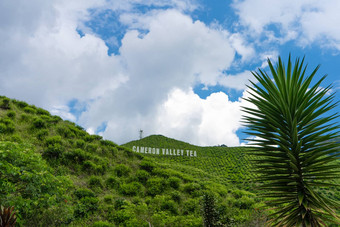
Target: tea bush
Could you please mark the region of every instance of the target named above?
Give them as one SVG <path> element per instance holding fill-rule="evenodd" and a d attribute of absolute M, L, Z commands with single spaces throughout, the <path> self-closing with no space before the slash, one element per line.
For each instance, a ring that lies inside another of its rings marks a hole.
<path fill-rule="evenodd" d="M 116 175 L 116 176 L 120 177 L 124 176 L 128 176 L 131 170 L 129 167 L 123 164 L 119 164 L 114 167 L 114 171 Z"/>
<path fill-rule="evenodd" d="M 141 193 L 142 185 L 138 182 L 132 182 L 130 183 L 124 183 L 120 185 L 120 189 L 119 190 L 121 194 L 129 196 L 134 196 Z"/>

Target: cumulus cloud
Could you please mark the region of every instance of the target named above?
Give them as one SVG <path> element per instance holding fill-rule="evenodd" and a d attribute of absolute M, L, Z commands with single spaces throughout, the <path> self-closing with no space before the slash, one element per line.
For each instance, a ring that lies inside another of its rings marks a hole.
<path fill-rule="evenodd" d="M 147 129 L 154 133 L 158 132 L 157 122 L 153 121 L 160 105 L 166 101 L 170 92 L 176 87 L 185 90 L 197 83 L 212 84 L 217 84 L 223 70 L 228 68 L 234 59 L 234 51 L 225 37 L 218 31 L 210 28 L 198 21 L 194 21 L 189 17 L 175 10 L 161 11 L 149 18 L 145 16 L 141 19 L 149 33 L 143 34 L 136 30 L 128 31 L 122 41 L 122 45 L 119 51 L 124 63 L 129 79 L 125 84 L 105 97 L 90 105 L 89 109 L 80 117 L 80 122 L 87 127 L 94 127 L 104 121 L 108 122 L 104 135 L 107 138 L 114 138 L 119 142 L 124 142 L 134 138 L 139 128 Z"/>
<path fill-rule="evenodd" d="M 142 4 L 141 1 L 120 1 L 121 5 L 114 1 L 52 1 L 32 0 L 29 5 L 23 0 L 19 1 L 0 1 L 0 89 L 2 94 L 46 108 L 52 112 L 70 120 L 77 121 L 91 133 L 97 132 L 99 127 L 105 123 L 106 127 L 102 134 L 105 138 L 122 143 L 138 137 L 138 130 L 142 128 L 147 134 L 160 133 L 197 144 L 206 145 L 223 143 L 231 146 L 240 144 L 235 132 L 241 127 L 239 123 L 241 101 L 231 102 L 226 94 L 222 93 L 213 94 L 203 100 L 193 93 L 192 87 L 201 83 L 207 86 L 219 84 L 231 88 L 241 90 L 245 88 L 239 85 L 249 78 L 249 74 L 241 73 L 233 76 L 222 73 L 232 65 L 236 50 L 246 59 L 254 55 L 252 50 L 247 49 L 247 44 L 236 35 L 231 37 L 227 30 L 210 27 L 199 21 L 195 21 L 184 12 L 193 10 L 196 6 L 190 1 L 142 1 L 148 5 L 167 6 L 171 8 L 151 11 L 143 14 L 138 14 L 133 9 L 134 4 Z M 118 53 L 109 55 L 107 44 L 90 29 L 85 30 L 84 37 L 78 34 L 77 29 L 86 27 L 85 22 L 93 16 L 91 9 L 123 11 L 119 19 L 129 28 L 124 35 Z M 82 113 L 72 113 L 69 103 L 73 100 L 86 105 Z"/>
<path fill-rule="evenodd" d="M 340 14 L 338 13 L 340 9 L 340 2 L 336 0 L 325 1 L 309 0 L 293 1 L 295 0 L 281 0 L 273 2 L 268 0 L 246 0 L 244 1 L 234 1 L 233 5 L 240 18 L 240 23 L 248 28 L 248 34 L 253 37 L 261 37 L 260 34 L 264 34 L 270 41 L 274 41 L 282 43 L 292 40 L 296 40 L 299 44 L 304 46 L 316 42 L 324 46 L 340 49 L 340 31 L 338 27 L 338 21 L 340 21 Z M 274 32 L 273 26 L 277 28 L 278 31 Z"/>
<path fill-rule="evenodd" d="M 168 100 L 163 105 L 160 109 L 157 120 L 157 124 L 160 132 L 175 138 L 186 139 L 195 144 L 204 145 L 209 145 L 226 144 L 229 146 L 236 146 L 240 145 L 240 141 L 236 133 L 242 126 L 240 122 L 242 114 L 241 110 L 241 106 L 245 106 L 250 105 L 241 98 L 238 100 L 233 102 L 228 99 L 228 95 L 222 92 L 214 93 L 209 96 L 205 99 L 200 99 L 197 94 L 194 94 L 192 90 L 187 91 L 183 91 L 179 89 L 175 89 L 169 96 Z"/>

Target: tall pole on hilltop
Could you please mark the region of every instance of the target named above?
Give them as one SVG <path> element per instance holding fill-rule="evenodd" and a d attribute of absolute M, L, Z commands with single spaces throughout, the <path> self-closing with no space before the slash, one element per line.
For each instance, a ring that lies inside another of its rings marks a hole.
<path fill-rule="evenodd" d="M 140 139 L 144 138 L 143 137 L 143 130 L 141 128 L 139 132 L 140 136 Z"/>

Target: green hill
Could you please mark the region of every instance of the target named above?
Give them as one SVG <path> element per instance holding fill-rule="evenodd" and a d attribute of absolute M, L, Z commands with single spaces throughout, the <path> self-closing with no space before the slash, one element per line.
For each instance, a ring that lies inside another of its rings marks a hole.
<path fill-rule="evenodd" d="M 215 181 L 222 183 L 226 185 L 231 184 L 237 184 L 239 188 L 252 188 L 253 184 L 254 175 L 252 171 L 251 161 L 252 157 L 247 154 L 247 147 L 227 147 L 223 146 L 203 147 L 193 145 L 180 141 L 162 136 L 163 135 L 151 135 L 140 140 L 132 141 L 122 146 L 132 149 L 134 145 L 136 147 L 166 148 L 176 150 L 184 150 L 184 155 L 167 155 L 143 154 L 159 163 L 161 163 L 181 171 L 190 171 L 189 173 L 203 179 L 209 179 L 214 178 Z M 188 156 L 186 152 L 187 150 L 196 152 L 196 156 Z"/>
<path fill-rule="evenodd" d="M 238 176 L 233 181 L 228 164 L 225 170 L 218 170 L 225 164 L 223 160 L 228 158 L 244 172 L 246 167 L 234 161 L 242 162 L 242 156 L 236 148 L 217 148 L 212 149 L 204 148 L 204 157 L 201 148 L 177 141 L 178 148 L 168 139 L 163 139 L 164 145 L 174 148 L 197 150 L 197 157 L 180 157 L 167 157 L 163 159 L 137 153 L 128 148 L 103 139 L 97 135 L 90 135 L 82 128 L 69 121 L 63 121 L 59 116 L 52 116 L 48 111 L 20 101 L 0 96 L 0 205 L 7 207 L 14 206 L 18 217 L 17 226 L 164 226 L 202 226 L 204 217 L 209 214 L 202 212 L 210 205 L 218 218 L 219 225 L 250 226 L 263 220 L 263 213 L 256 210 L 261 204 L 254 194 L 229 184 L 235 182 L 242 184 L 243 178 Z M 216 165 L 210 159 L 216 157 L 216 164 L 220 158 L 222 163 Z M 228 156 L 222 153 L 227 150 Z M 160 145 L 155 141 L 154 145 Z"/>

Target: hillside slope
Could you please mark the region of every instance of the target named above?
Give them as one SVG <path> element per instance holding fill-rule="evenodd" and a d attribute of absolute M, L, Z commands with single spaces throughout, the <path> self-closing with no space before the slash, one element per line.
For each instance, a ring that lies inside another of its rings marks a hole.
<path fill-rule="evenodd" d="M 262 213 L 253 212 L 260 204 L 253 193 L 238 189 L 225 183 L 220 183 L 217 177 L 210 172 L 211 177 L 202 177 L 196 172 L 206 172 L 202 169 L 188 165 L 183 165 L 179 168 L 171 162 L 163 162 L 147 156 L 135 153 L 131 149 L 121 146 L 95 135 L 90 135 L 80 127 L 69 121 L 63 121 L 59 116 L 53 116 L 47 111 L 20 101 L 14 100 L 0 96 L 0 204 L 6 207 L 15 206 L 18 218 L 17 226 L 58 226 L 62 225 L 81 226 L 202 226 L 205 213 L 201 211 L 209 203 L 201 196 L 208 195 L 212 202 L 217 222 L 221 225 L 249 226 L 253 222 L 258 222 L 262 220 Z"/>
<path fill-rule="evenodd" d="M 153 159 L 159 163 L 170 165 L 174 168 L 183 171 L 183 169 L 190 170 L 192 175 L 193 173 L 201 178 L 208 179 L 212 177 L 224 184 L 237 184 L 239 188 L 252 188 L 253 184 L 254 175 L 252 171 L 252 165 L 250 160 L 254 158 L 248 154 L 246 147 L 227 147 L 223 146 L 203 147 L 197 146 L 160 135 L 152 135 L 139 140 L 132 141 L 123 145 L 128 148 L 139 147 L 165 148 L 177 150 L 177 149 L 184 150 L 184 156 L 172 155 L 162 155 L 146 154 L 149 158 Z M 185 154 L 187 150 L 195 152 L 196 156 L 189 156 Z"/>

